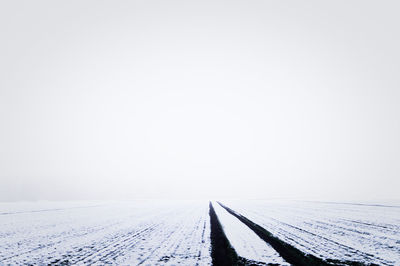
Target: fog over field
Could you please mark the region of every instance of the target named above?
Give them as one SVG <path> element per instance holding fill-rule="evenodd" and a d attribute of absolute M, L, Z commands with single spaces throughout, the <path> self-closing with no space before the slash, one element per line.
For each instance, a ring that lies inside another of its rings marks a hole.
<path fill-rule="evenodd" d="M 398 1 L 188 1 L 10 1 L 0 2 L 0 201 L 65 200 L 106 200 L 152 198 L 198 199 L 235 198 L 286 198 L 343 201 L 399 201 L 400 173 L 400 19 L 398 12 L 400 5 Z"/>

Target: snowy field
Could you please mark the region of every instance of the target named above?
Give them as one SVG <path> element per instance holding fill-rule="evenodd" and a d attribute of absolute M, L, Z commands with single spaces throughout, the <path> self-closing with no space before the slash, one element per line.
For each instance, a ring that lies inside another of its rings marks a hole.
<path fill-rule="evenodd" d="M 231 244 L 239 256 L 246 259 L 250 261 L 254 261 L 264 263 L 266 264 L 271 263 L 282 265 L 289 265 L 270 245 L 266 243 L 260 238 L 250 229 L 236 218 L 230 214 L 217 203 L 213 202 L 213 206 L 216 213 L 224 231 Z"/>
<path fill-rule="evenodd" d="M 180 263 L 186 265 L 211 265 L 210 248 L 210 231 L 208 209 L 208 202 L 173 202 L 131 201 L 127 202 L 64 202 L 6 203 L 0 204 L 0 265 L 31 264 L 41 265 L 50 263 L 63 264 L 94 264 L 101 265 L 111 263 L 121 265 L 153 265 L 164 264 L 175 265 Z"/>
<path fill-rule="evenodd" d="M 367 264 L 374 263 L 380 265 L 400 265 L 400 206 L 390 205 L 356 204 L 286 201 L 224 201 L 225 205 L 246 217 L 255 223 L 261 226 L 283 241 L 292 245 L 304 252 L 321 258 L 345 261 L 355 261 Z"/>
<path fill-rule="evenodd" d="M 102 265 L 106 264 L 123 265 L 211 265 L 213 258 L 213 244 L 210 238 L 211 231 L 208 201 L 135 201 L 109 202 L 36 202 L 0 203 L 0 265 L 21 265 L 25 264 L 44 265 L 50 264 L 65 265 Z M 360 262 L 365 264 L 392 265 L 400 265 L 400 207 L 396 205 L 376 205 L 289 201 L 231 201 L 221 201 L 227 207 L 262 227 L 276 237 L 303 252 L 323 259 L 344 262 Z M 248 226 L 217 203 L 213 202 L 214 209 L 224 234 L 239 257 L 263 265 L 271 263 L 282 265 L 289 265 L 281 253 L 261 238 Z"/>

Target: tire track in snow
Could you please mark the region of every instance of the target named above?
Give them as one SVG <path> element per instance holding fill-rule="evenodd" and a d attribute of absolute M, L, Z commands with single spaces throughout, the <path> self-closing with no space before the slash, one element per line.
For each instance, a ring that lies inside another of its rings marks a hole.
<path fill-rule="evenodd" d="M 313 236 L 322 239 L 327 242 L 333 243 L 335 246 L 340 247 L 349 251 L 351 253 L 358 254 L 362 253 L 357 250 L 351 247 L 328 238 L 314 233 L 304 229 L 297 226 L 292 225 L 278 220 L 273 218 L 270 219 L 273 220 L 274 220 L 281 224 L 285 225 L 286 226 L 302 232 Z M 364 253 L 362 255 L 367 258 L 370 258 L 375 257 L 372 254 Z"/>
<path fill-rule="evenodd" d="M 211 252 L 212 260 L 212 264 L 218 266 L 223 266 L 238 265 L 239 258 L 236 252 L 231 245 L 224 232 L 221 224 L 213 207 L 211 201 L 209 204 L 209 210 L 211 229 L 211 246 L 212 248 Z"/>
<path fill-rule="evenodd" d="M 372 239 L 367 239 L 363 236 L 359 236 L 362 232 L 349 228 L 344 224 L 334 224 L 330 222 L 309 219 L 308 222 L 298 226 L 293 225 L 280 219 L 276 219 L 269 216 L 263 216 L 258 212 L 252 211 L 253 218 L 258 217 L 262 218 L 267 217 L 269 223 L 261 222 L 260 226 L 264 228 L 273 228 L 273 234 L 284 242 L 294 245 L 303 252 L 316 256 L 330 262 L 340 262 L 343 264 L 352 264 L 356 263 L 361 264 L 366 261 L 370 264 L 373 262 L 382 265 L 394 265 L 391 262 L 369 252 L 352 247 L 343 242 L 343 238 L 338 238 L 331 234 L 336 231 L 346 232 L 347 235 L 357 236 L 357 239 L 362 239 L 366 243 L 377 243 Z M 296 220 L 296 214 L 290 217 L 294 220 Z M 317 234 L 314 230 L 318 227 Z M 383 244 L 376 242 L 382 246 L 385 244 Z M 331 232 L 330 236 L 327 232 Z M 388 244 L 387 248 L 391 248 Z M 328 229 L 334 229 L 334 231 Z"/>
<path fill-rule="evenodd" d="M 218 202 L 219 205 L 246 225 L 253 231 L 262 239 L 269 244 L 288 262 L 294 265 L 308 266 L 315 265 L 315 266 L 322 265 L 337 265 L 337 263 L 345 264 L 358 265 L 364 265 L 356 262 L 340 262 L 326 261 L 312 255 L 304 253 L 291 245 L 287 243 L 282 241 L 274 236 L 269 232 L 260 226 L 243 216 L 237 213 L 231 209 Z"/>
<path fill-rule="evenodd" d="M 218 204 L 213 202 L 212 205 L 220 223 L 223 231 L 230 244 L 235 251 L 238 257 L 238 265 L 290 265 L 272 246 L 267 243 L 241 221 L 227 211 Z"/>

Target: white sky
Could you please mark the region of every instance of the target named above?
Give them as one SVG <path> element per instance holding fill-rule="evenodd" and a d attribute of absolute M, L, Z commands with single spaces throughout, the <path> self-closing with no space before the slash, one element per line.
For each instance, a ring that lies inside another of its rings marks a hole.
<path fill-rule="evenodd" d="M 19 1 L 9 0 L 0 2 L 0 201 L 14 200 L 113 199 L 151 197 L 219 198 L 224 197 L 251 198 L 285 197 L 319 199 L 399 199 L 400 175 L 400 5 L 398 1 L 130 1 Z"/>

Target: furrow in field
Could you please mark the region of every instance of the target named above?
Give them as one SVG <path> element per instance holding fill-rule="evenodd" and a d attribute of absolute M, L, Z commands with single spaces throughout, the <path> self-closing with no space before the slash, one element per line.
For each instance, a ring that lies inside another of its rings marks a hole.
<path fill-rule="evenodd" d="M 117 257 L 123 256 L 125 252 L 129 251 L 129 249 L 134 247 L 142 238 L 144 238 L 152 232 L 160 225 L 152 224 L 142 229 L 133 231 L 122 235 L 117 235 L 110 237 L 104 241 L 100 241 L 94 242 L 87 246 L 81 247 L 78 246 L 74 248 L 74 251 L 64 255 L 64 258 L 67 258 L 68 262 L 73 264 L 82 263 L 88 265 L 101 262 L 106 263 L 110 263 L 114 262 Z"/>
<path fill-rule="evenodd" d="M 59 211 L 63 211 L 68 210 L 75 209 L 90 208 L 99 207 L 102 205 L 93 205 L 91 206 L 83 206 L 77 207 L 63 208 L 49 209 L 45 209 L 26 211 L 6 212 L 0 212 L 0 215 L 13 215 L 18 214 L 35 213 Z"/>
<path fill-rule="evenodd" d="M 109 227 L 117 225 L 116 223 L 105 226 L 99 226 L 85 230 L 73 230 L 66 232 L 60 232 L 53 234 L 47 234 L 45 238 L 50 239 L 45 243 L 42 238 L 38 241 L 28 238 L 25 242 L 18 238 L 18 241 L 3 247 L 6 249 L 13 249 L 11 256 L 5 257 L 0 259 L 0 262 L 24 256 L 31 257 L 31 258 L 36 257 L 35 253 L 40 254 L 36 256 L 38 257 L 44 256 L 42 250 L 48 250 L 47 255 L 51 255 L 53 248 L 58 245 L 65 243 L 72 239 L 79 239 L 83 238 L 88 235 L 97 233 L 105 230 Z"/>
<path fill-rule="evenodd" d="M 338 261 L 356 261 L 360 263 L 373 263 L 383 265 L 396 265 L 400 260 L 400 232 L 394 230 L 400 213 L 398 208 L 387 208 L 383 206 L 353 205 L 340 205 L 305 202 L 259 202 L 255 201 L 243 202 L 231 201 L 228 205 L 241 213 L 279 238 L 302 251 L 329 260 Z M 380 226 L 385 223 L 384 227 Z"/>
<path fill-rule="evenodd" d="M 326 259 L 332 259 L 347 260 L 350 258 L 354 260 L 362 261 L 373 258 L 370 254 L 365 254 L 357 250 L 339 243 L 326 237 L 319 235 L 296 226 L 285 223 L 270 217 L 268 219 L 257 219 L 257 215 L 251 216 L 254 221 L 262 221 L 258 223 L 263 227 L 268 229 L 272 233 L 282 240 L 295 246 L 304 252 Z"/>
<path fill-rule="evenodd" d="M 289 263 L 295 265 L 309 266 L 312 265 L 330 265 L 332 264 L 319 258 L 305 253 L 278 238 L 257 224 L 256 224 L 247 218 L 222 204 L 218 203 L 223 209 L 236 218 L 246 226 L 260 238 L 268 244 L 272 248 L 285 260 Z"/>
<path fill-rule="evenodd" d="M 213 206 L 225 234 L 230 243 L 238 255 L 238 256 L 250 261 L 256 262 L 260 264 L 268 264 L 291 265 L 285 261 L 274 248 L 264 241 L 247 226 L 241 221 L 229 213 L 218 204 L 214 203 Z"/>
<path fill-rule="evenodd" d="M 42 265 L 51 263 L 58 264 L 69 264 L 88 265 L 95 264 L 136 265 L 140 263 L 153 265 L 164 264 L 176 264 L 188 261 L 192 265 L 207 265 L 211 264 L 210 247 L 210 241 L 208 235 L 208 209 L 205 203 L 153 202 L 119 202 L 98 208 L 86 210 L 71 208 L 56 212 L 28 212 L 18 215 L 5 215 L 0 217 L 0 225 L 5 224 L 1 229 L 2 234 L 13 235 L 0 244 L 0 264 L 35 264 Z"/>
<path fill-rule="evenodd" d="M 167 222 L 160 228 L 156 235 L 148 240 L 147 246 L 150 247 L 146 256 L 138 261 L 138 264 L 149 264 L 154 265 L 167 263 L 172 265 L 182 263 L 189 265 L 194 265 L 198 264 L 205 265 L 210 262 L 209 246 L 204 245 L 210 241 L 203 238 L 203 229 L 200 225 L 205 223 L 207 218 L 207 209 L 201 206 L 202 210 L 199 216 L 199 210 L 192 210 L 188 209 L 181 214 L 177 213 L 174 215 L 174 219 Z"/>
<path fill-rule="evenodd" d="M 212 264 L 215 265 L 227 266 L 230 265 L 238 265 L 239 257 L 227 238 L 225 233 L 214 209 L 213 205 L 210 201 L 209 204 L 210 228 L 211 248 Z"/>

